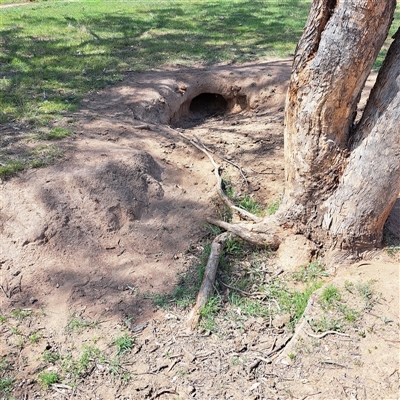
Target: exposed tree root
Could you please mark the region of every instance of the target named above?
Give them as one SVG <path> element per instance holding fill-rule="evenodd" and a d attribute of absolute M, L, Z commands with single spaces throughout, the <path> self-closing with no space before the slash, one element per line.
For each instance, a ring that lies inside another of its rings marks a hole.
<path fill-rule="evenodd" d="M 210 150 L 197 138 L 198 144 L 191 139 L 182 133 L 176 130 L 168 128 L 178 134 L 199 150 L 206 154 L 210 160 L 214 167 L 214 174 L 216 178 L 217 182 L 216 186 L 218 194 L 221 198 L 227 205 L 231 209 L 252 220 L 256 222 L 261 222 L 263 219 L 235 205 L 224 192 L 222 188 L 222 181 L 220 173 L 221 165 L 217 164 L 211 154 Z M 242 176 L 244 177 L 243 170 L 236 164 L 229 162 L 241 171 Z M 218 156 L 221 158 L 225 160 L 222 156 Z"/>
<path fill-rule="evenodd" d="M 217 236 L 213 241 L 211 246 L 211 250 L 205 270 L 202 284 L 199 290 L 197 297 L 195 306 L 193 307 L 188 316 L 186 323 L 189 331 L 193 330 L 196 326 L 200 318 L 200 313 L 210 298 L 214 290 L 214 285 L 221 252 L 223 251 L 227 238 L 229 234 L 226 232 Z"/>
<path fill-rule="evenodd" d="M 288 235 L 279 226 L 274 218 L 267 219 L 260 223 L 254 224 L 244 224 L 246 223 L 232 224 L 211 218 L 207 218 L 208 223 L 216 225 L 241 238 L 255 245 L 259 246 L 268 247 L 274 250 L 278 249 L 283 237 Z"/>

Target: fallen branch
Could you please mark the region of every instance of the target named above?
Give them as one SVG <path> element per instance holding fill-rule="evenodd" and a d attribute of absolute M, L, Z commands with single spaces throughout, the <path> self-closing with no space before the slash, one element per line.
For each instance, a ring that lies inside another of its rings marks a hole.
<path fill-rule="evenodd" d="M 212 242 L 210 255 L 206 266 L 202 283 L 198 293 L 195 306 L 192 309 L 189 314 L 186 322 L 188 330 L 192 331 L 196 326 L 199 320 L 201 311 L 210 298 L 214 290 L 214 283 L 219 262 L 220 255 L 225 245 L 228 235 L 226 232 L 217 236 Z"/>

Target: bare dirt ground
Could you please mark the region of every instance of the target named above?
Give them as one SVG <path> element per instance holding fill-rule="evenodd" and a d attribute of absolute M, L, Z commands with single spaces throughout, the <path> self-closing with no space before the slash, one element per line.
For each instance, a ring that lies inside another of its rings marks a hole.
<path fill-rule="evenodd" d="M 341 329 L 346 335 L 328 334 L 321 338 L 308 335 L 317 322 L 328 316 L 333 322 L 337 310 L 324 307 L 317 291 L 307 312 L 307 323 L 288 351 L 281 352 L 294 332 L 283 320 L 241 315 L 240 306 L 231 314 L 232 308 L 217 315 L 219 330 L 211 333 L 203 328 L 189 334 L 184 330 L 185 309 L 174 307 L 168 310 L 154 307 L 154 295 L 170 294 L 179 283 L 180 276 L 197 264 L 210 233 L 204 224 L 205 217 L 223 212 L 215 192 L 215 179 L 210 161 L 178 133 L 201 141 L 210 148 L 238 195 L 248 193 L 266 208 L 282 196 L 284 177 L 283 142 L 283 108 L 291 61 L 273 60 L 268 62 L 214 67 L 207 69 L 173 69 L 130 75 L 122 83 L 89 95 L 79 112 L 70 116 L 66 125 L 76 133 L 58 144 L 65 150 L 65 158 L 53 166 L 29 171 L 2 183 L 0 216 L 2 240 L 1 257 L 1 356 L 3 372 L 17 377 L 9 396 L 18 399 L 187 399 L 396 399 L 399 395 L 399 253 L 389 256 L 384 249 L 349 267 L 337 266 L 328 283 L 338 288 L 347 307 L 358 311 L 357 322 Z M 94 347 L 104 354 L 111 354 L 113 340 L 124 332 L 135 337 L 135 344 L 124 363 L 114 367 L 94 354 L 88 355 L 88 368 L 74 381 L 74 373 L 58 360 L 44 360 L 43 354 L 57 353 L 64 360 L 78 359 L 86 349 Z M 262 260 L 261 280 L 273 276 L 282 266 L 277 258 L 267 254 Z M 44 389 L 37 377 L 44 370 L 65 375 L 63 381 Z M 282 273 L 289 275 L 302 264 L 294 252 L 285 256 L 291 265 Z M 388 224 L 395 237 L 399 222 L 398 205 Z M 234 274 L 247 269 L 252 262 L 242 260 L 233 266 Z M 229 162 L 238 163 L 243 169 L 248 182 Z M 11 135 L 12 125 L 3 135 Z"/>

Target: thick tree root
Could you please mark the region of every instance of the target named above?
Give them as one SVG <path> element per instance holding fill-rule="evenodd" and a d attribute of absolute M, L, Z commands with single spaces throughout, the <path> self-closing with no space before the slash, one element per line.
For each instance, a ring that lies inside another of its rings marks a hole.
<path fill-rule="evenodd" d="M 186 323 L 188 330 L 191 331 L 195 328 L 199 321 L 201 311 L 208 301 L 213 293 L 214 289 L 214 284 L 219 263 L 220 255 L 224 248 L 227 238 L 229 234 L 226 232 L 216 236 L 212 243 L 210 255 L 204 273 L 203 281 L 198 293 L 195 306 L 193 307 L 188 316 Z"/>
<path fill-rule="evenodd" d="M 211 218 L 207 218 L 208 223 L 216 225 L 241 238 L 257 246 L 268 247 L 272 250 L 277 250 L 283 239 L 287 235 L 282 228 L 281 229 L 274 218 L 267 219 L 260 223 L 254 224 L 232 224 Z"/>

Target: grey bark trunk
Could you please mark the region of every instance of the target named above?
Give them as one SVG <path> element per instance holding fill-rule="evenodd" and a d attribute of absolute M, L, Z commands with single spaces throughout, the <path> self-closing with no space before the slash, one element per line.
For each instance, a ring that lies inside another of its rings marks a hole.
<path fill-rule="evenodd" d="M 396 5 L 396 1 L 367 0 L 314 0 L 306 27 L 297 49 L 287 97 L 285 121 L 285 147 L 286 179 L 285 194 L 278 217 L 282 225 L 290 225 L 318 242 L 348 248 L 363 248 L 375 246 L 381 241 L 383 225 L 400 190 L 400 136 L 399 132 L 400 102 L 399 92 L 400 48 L 400 33 L 395 38 L 360 122 L 354 130 L 353 124 L 361 92 L 378 53 L 387 35 Z"/>

